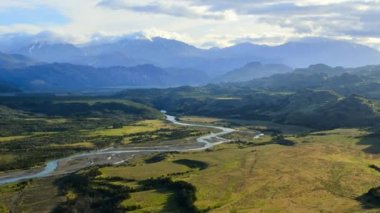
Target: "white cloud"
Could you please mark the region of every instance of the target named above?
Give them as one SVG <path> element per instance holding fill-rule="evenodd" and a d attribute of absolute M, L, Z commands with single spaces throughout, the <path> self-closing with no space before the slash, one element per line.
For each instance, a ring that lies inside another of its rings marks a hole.
<path fill-rule="evenodd" d="M 177 17 L 194 18 L 206 19 L 223 20 L 236 20 L 237 16 L 233 10 L 211 11 L 209 6 L 203 5 L 195 5 L 188 1 L 166 0 L 142 0 L 138 1 L 130 0 L 102 0 L 98 5 L 100 6 L 118 10 L 128 10 L 136 12 L 158 14 L 173 16 Z"/>
<path fill-rule="evenodd" d="M 64 0 L 16 0 L 8 1 L 0 1 L 0 10 L 9 7 L 28 7 L 47 6 L 55 9 L 65 16 L 69 18 L 70 22 L 64 25 L 24 25 L 20 24 L 0 26 L 0 33 L 19 32 L 37 33 L 41 31 L 52 31 L 77 43 L 81 43 L 96 39 L 101 40 L 107 38 L 112 39 L 126 35 L 152 37 L 159 36 L 184 41 L 199 46 L 226 46 L 245 41 L 271 45 L 280 44 L 289 40 L 311 36 L 315 36 L 350 40 L 380 48 L 380 0 L 374 0 L 233 0 L 111 0 Z"/>

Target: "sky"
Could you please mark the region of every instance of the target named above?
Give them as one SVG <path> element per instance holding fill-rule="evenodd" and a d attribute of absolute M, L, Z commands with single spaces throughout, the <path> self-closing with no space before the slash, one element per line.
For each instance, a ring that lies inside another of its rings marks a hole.
<path fill-rule="evenodd" d="M 363 44 L 380 49 L 380 0 L 252 0 L 63 0 L 0 0 L 0 35 L 10 35 L 20 33 L 36 34 L 50 32 L 58 38 L 75 43 L 83 43 L 93 41 L 100 41 L 122 36 L 141 37 L 151 38 L 156 36 L 183 41 L 199 47 L 222 47 L 244 42 L 250 42 L 259 44 L 276 45 L 306 37 L 321 37 L 347 40 Z"/>

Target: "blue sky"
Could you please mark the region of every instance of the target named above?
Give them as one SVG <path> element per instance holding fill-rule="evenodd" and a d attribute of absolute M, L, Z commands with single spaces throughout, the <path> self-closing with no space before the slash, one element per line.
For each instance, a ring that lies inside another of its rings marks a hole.
<path fill-rule="evenodd" d="M 292 40 L 307 37 L 321 37 L 348 40 L 380 49 L 380 0 L 374 0 L 214 0 L 73 0 L 0 0 L 0 35 L 16 33 L 26 33 L 35 34 L 48 31 L 65 40 L 77 43 L 106 39 L 126 35 L 136 35 L 148 37 L 158 36 L 181 40 L 197 46 L 228 46 L 236 43 L 245 42 L 273 45 L 279 44 Z"/>
<path fill-rule="evenodd" d="M 6 9 L 0 10 L 0 25 L 11 25 L 20 24 L 41 25 L 51 24 L 54 25 L 62 25 L 67 24 L 70 22 L 69 18 L 65 16 L 58 10 L 54 8 L 43 6 L 38 7 L 28 8 L 23 8 L 11 7 Z"/>

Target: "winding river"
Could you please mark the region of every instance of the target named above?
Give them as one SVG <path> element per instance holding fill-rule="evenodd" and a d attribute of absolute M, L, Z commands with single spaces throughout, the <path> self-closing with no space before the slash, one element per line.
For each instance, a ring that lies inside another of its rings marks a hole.
<path fill-rule="evenodd" d="M 69 161 L 76 159 L 92 156 L 101 155 L 131 153 L 141 153 L 164 152 L 181 152 L 200 151 L 208 149 L 220 144 L 225 143 L 230 141 L 221 137 L 224 135 L 234 132 L 236 130 L 229 128 L 209 125 L 185 123 L 177 121 L 176 117 L 169 115 L 165 114 L 167 120 L 171 122 L 176 125 L 186 126 L 193 127 L 200 127 L 211 128 L 219 131 L 216 133 L 211 133 L 200 137 L 196 139 L 197 143 L 201 144 L 202 146 L 194 148 L 195 147 L 183 147 L 179 148 L 174 146 L 162 147 L 139 148 L 123 149 L 107 149 L 69 156 L 69 157 L 49 161 L 46 165 L 41 171 L 37 172 L 29 172 L 27 171 L 23 174 L 4 178 L 0 178 L 0 185 L 33 179 L 37 178 L 41 178 L 50 176 L 56 171 L 58 167 L 60 162 L 64 160 Z"/>

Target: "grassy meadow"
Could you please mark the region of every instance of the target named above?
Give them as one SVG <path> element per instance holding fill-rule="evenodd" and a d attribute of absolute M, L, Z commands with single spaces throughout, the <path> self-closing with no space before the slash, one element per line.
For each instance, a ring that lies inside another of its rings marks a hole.
<path fill-rule="evenodd" d="M 180 119 L 186 122 L 203 123 L 233 127 L 239 131 L 225 136 L 231 143 L 218 146 L 203 152 L 155 154 L 140 156 L 136 156 L 128 162 L 118 165 L 109 165 L 87 168 L 71 174 L 19 183 L 0 186 L 0 212 L 67 212 L 72 209 L 80 212 L 84 209 L 106 209 L 116 212 L 378 212 L 380 205 L 363 200 L 363 195 L 367 195 L 370 189 L 380 186 L 380 147 L 376 130 L 367 128 L 341 128 L 330 130 L 316 130 L 292 125 L 278 124 L 268 121 L 250 121 L 187 116 Z M 41 166 L 49 159 L 111 146 L 154 145 L 162 141 L 186 141 L 210 131 L 209 129 L 190 128 L 171 125 L 156 111 L 127 101 L 99 100 L 89 100 L 84 101 L 70 100 L 50 100 L 46 106 L 53 107 L 43 114 L 42 104 L 18 102 L 21 100 L 8 100 L 0 110 L 2 116 L 0 134 L 0 168 L 2 172 Z M 266 134 L 259 138 L 255 137 L 258 131 Z M 64 113 L 57 110 L 64 106 Z"/>
<path fill-rule="evenodd" d="M 148 156 L 137 157 L 129 163 L 118 166 L 105 166 L 97 169 L 97 175 L 89 182 L 101 187 L 127 187 L 129 196 L 115 204 L 119 208 L 133 212 L 179 212 L 181 205 L 178 200 L 179 193 L 172 188 L 159 187 L 147 185 L 146 181 L 168 178 L 174 182 L 182 181 L 195 187 L 196 200 L 192 203 L 198 211 L 221 212 L 376 212 L 376 210 L 364 208 L 365 204 L 359 198 L 370 189 L 380 185 L 380 173 L 368 165 L 380 165 L 380 156 L 372 152 L 367 152 L 378 142 L 367 130 L 359 129 L 336 129 L 336 130 L 313 132 L 309 134 L 284 134 L 285 139 L 295 141 L 293 146 L 285 146 L 277 144 L 265 144 L 265 142 L 272 141 L 275 137 L 268 136 L 260 138 L 261 142 L 240 144 L 232 143 L 219 146 L 207 152 L 179 153 L 164 154 L 160 157 Z M 19 196 L 27 191 L 13 186 L 1 186 L 0 191 L 0 202 L 3 209 L 10 207 L 9 199 Z M 84 195 L 72 193 L 73 190 L 62 194 L 56 193 L 56 199 L 66 201 L 78 199 Z M 235 133 L 230 137 L 241 141 L 250 139 L 248 135 L 243 131 Z M 38 208 L 33 205 L 37 200 L 30 201 L 24 198 L 21 208 L 30 209 Z M 38 180 L 28 183 L 28 193 L 39 193 L 29 189 L 42 187 Z M 185 162 L 200 162 L 207 166 L 200 169 Z M 50 190 L 56 189 L 56 185 L 51 182 Z"/>
<path fill-rule="evenodd" d="M 153 146 L 156 141 L 172 140 L 195 136 L 204 133 L 196 129 L 182 128 L 170 124 L 164 120 L 164 116 L 158 111 L 148 106 L 130 101 L 121 99 L 100 98 L 50 97 L 37 97 L 33 98 L 21 97 L 1 97 L 0 102 L 0 114 L 2 118 L 0 122 L 0 172 L 43 166 L 46 161 L 67 156 L 80 152 L 86 152 L 96 149 L 121 146 L 146 143 Z"/>
<path fill-rule="evenodd" d="M 254 145 L 242 147 L 235 144 L 222 145 L 210 152 L 184 153 L 172 154 L 160 162 L 149 164 L 138 163 L 132 166 L 108 167 L 100 169 L 102 177 L 108 177 L 138 180 L 163 176 L 170 176 L 173 180 L 189 182 L 197 188 L 195 206 L 201 210 L 209 210 L 213 212 L 352 212 L 372 211 L 363 208 L 363 203 L 357 199 L 371 188 L 379 185 L 380 173 L 368 166 L 374 164 L 379 166 L 380 160 L 379 156 L 364 152 L 372 144 L 362 145 L 362 139 L 368 135 L 368 131 L 356 129 L 336 129 L 338 130 L 318 132 L 303 136 L 287 136 L 287 139 L 295 141 L 296 145 L 292 146 L 285 146 L 274 144 L 259 146 Z M 156 213 L 161 210 L 159 205 L 150 206 L 149 203 L 159 203 L 165 193 L 160 196 L 157 195 L 157 191 L 145 191 L 143 199 L 131 199 L 141 206 L 155 208 Z M 203 170 L 191 169 L 187 172 L 173 162 L 179 159 L 186 159 L 207 162 L 208 168 Z M 152 192 L 151 196 L 145 195 Z"/>

